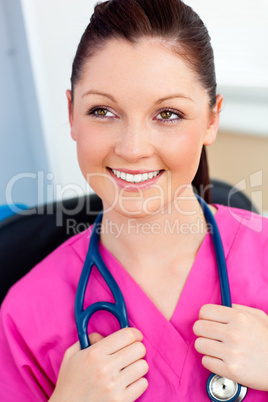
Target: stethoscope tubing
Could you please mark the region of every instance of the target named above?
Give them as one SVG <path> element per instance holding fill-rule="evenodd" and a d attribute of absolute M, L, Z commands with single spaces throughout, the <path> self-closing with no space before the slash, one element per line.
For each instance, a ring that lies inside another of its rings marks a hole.
<path fill-rule="evenodd" d="M 223 246 L 218 226 L 212 212 L 207 204 L 200 196 L 196 195 L 204 214 L 207 224 L 210 224 L 210 228 L 209 228 L 213 243 L 214 247 L 216 260 L 217 262 L 221 296 L 222 305 L 231 308 L 232 306 L 229 281 L 228 274 Z M 232 397 L 223 399 L 218 398 L 213 394 L 211 385 L 214 379 L 217 378 L 221 379 L 222 377 L 217 376 L 212 372 L 208 379 L 206 387 L 208 396 L 212 402 L 219 402 L 223 401 L 234 402 L 238 402 L 242 401 L 245 397 L 247 393 L 247 388 L 243 387 L 239 384 L 233 383 L 237 385 L 236 391 Z"/>
<path fill-rule="evenodd" d="M 93 225 L 87 254 L 78 285 L 75 300 L 75 315 L 76 323 L 81 349 L 84 349 L 90 346 L 87 327 L 89 320 L 94 313 L 100 310 L 105 310 L 113 314 L 119 322 L 121 328 L 129 327 L 127 311 L 123 295 L 118 285 L 105 264 L 99 252 L 99 236 L 103 213 L 101 212 L 96 219 Z M 205 217 L 206 221 L 210 226 L 209 230 L 212 238 L 218 269 L 222 305 L 230 308 L 232 307 L 229 282 L 224 251 L 220 235 L 216 221 L 209 207 L 202 198 L 196 195 Z M 85 295 L 88 283 L 93 266 L 97 268 L 110 289 L 115 301 L 114 303 L 108 302 L 96 302 L 84 309 L 84 303 Z M 235 402 L 239 402 L 243 400 L 247 392 L 247 388 L 235 383 L 236 387 L 235 394 L 229 398 L 219 398 L 212 392 L 212 382 L 224 378 L 211 374 L 207 382 L 207 392 L 211 401 L 216 402 L 222 401 Z"/>
<path fill-rule="evenodd" d="M 89 347 L 90 343 L 87 331 L 87 328 L 89 320 L 94 313 L 100 310 L 106 310 L 115 316 L 119 322 L 121 328 L 129 327 L 129 324 L 125 302 L 121 290 L 105 264 L 100 254 L 98 246 L 99 240 L 99 236 L 98 232 L 101 230 L 102 212 L 101 212 L 96 219 L 93 225 L 88 252 L 86 258 L 77 289 L 75 301 L 75 314 L 76 324 L 78 331 L 78 335 L 80 343 L 82 349 Z M 93 266 L 97 267 L 110 289 L 115 301 L 114 303 L 108 302 L 96 302 L 84 309 L 84 304 L 85 294 L 87 286 Z"/>
<path fill-rule="evenodd" d="M 221 297 L 222 305 L 228 307 L 232 307 L 230 289 L 227 269 L 225 256 L 220 234 L 219 230 L 212 212 L 208 206 L 205 202 L 200 196 L 196 195 L 204 214 L 206 222 L 210 224 L 210 233 L 213 241 L 215 253 L 218 269 Z"/>

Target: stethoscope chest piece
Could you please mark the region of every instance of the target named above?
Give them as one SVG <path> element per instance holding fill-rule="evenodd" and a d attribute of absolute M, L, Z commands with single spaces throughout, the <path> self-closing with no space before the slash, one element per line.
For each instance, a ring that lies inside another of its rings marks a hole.
<path fill-rule="evenodd" d="M 209 397 L 212 402 L 219 402 L 223 401 L 230 402 L 242 402 L 245 397 L 247 393 L 247 388 L 240 385 L 235 382 L 220 376 L 213 374 L 211 374 L 208 380 L 207 385 L 207 392 Z"/>

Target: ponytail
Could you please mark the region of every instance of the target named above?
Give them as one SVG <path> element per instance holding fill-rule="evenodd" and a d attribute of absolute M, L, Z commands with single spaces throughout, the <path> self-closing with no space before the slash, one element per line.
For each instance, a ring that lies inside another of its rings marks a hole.
<path fill-rule="evenodd" d="M 199 164 L 198 169 L 192 183 L 194 190 L 198 194 L 208 203 L 210 203 L 210 185 L 209 172 L 207 160 L 207 156 L 205 146 L 203 146 L 202 150 Z"/>

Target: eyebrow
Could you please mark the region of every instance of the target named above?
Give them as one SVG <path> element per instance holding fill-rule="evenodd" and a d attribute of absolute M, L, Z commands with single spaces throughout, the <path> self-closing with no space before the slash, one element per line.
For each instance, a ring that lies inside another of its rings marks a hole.
<path fill-rule="evenodd" d="M 155 104 L 159 104 L 167 100 L 178 98 L 189 100 L 193 103 L 193 99 L 182 94 L 175 94 L 173 95 L 168 96 L 158 99 L 155 103 Z M 90 95 L 95 95 L 107 97 L 115 103 L 117 103 L 116 99 L 110 94 L 108 93 L 103 93 L 96 90 L 90 90 L 81 96 L 84 97 Z"/>
<path fill-rule="evenodd" d="M 193 99 L 182 94 L 173 94 L 175 95 L 166 96 L 168 97 L 161 98 L 155 102 L 155 104 L 159 104 L 167 100 L 178 98 L 186 99 L 187 100 L 191 100 L 189 101 L 194 102 Z"/>
<path fill-rule="evenodd" d="M 108 93 L 104 93 L 94 90 L 90 90 L 88 91 L 84 94 L 81 96 L 84 97 L 90 95 L 97 95 L 106 97 L 113 101 L 114 103 L 118 103 L 117 102 L 113 96 Z"/>

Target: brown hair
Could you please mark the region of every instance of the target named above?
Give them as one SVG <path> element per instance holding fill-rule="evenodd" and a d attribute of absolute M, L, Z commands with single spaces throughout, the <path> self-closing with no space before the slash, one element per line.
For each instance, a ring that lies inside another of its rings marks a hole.
<path fill-rule="evenodd" d="M 86 60 L 103 47 L 111 38 L 124 39 L 133 43 L 143 36 L 164 38 L 171 44 L 172 50 L 185 59 L 195 73 L 197 78 L 209 95 L 210 108 L 216 105 L 216 81 L 213 51 L 209 34 L 204 24 L 198 15 L 188 6 L 180 0 L 110 0 L 103 3 L 97 4 L 90 21 L 81 39 L 74 59 L 71 79 L 73 100 L 75 86 L 81 77 Z M 209 201 L 209 178 L 205 147 L 203 147 L 199 167 L 192 184 L 195 190 L 200 193 L 204 187 L 207 191 L 203 194 L 206 200 Z"/>

